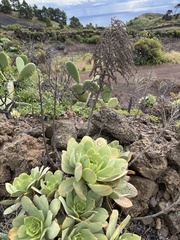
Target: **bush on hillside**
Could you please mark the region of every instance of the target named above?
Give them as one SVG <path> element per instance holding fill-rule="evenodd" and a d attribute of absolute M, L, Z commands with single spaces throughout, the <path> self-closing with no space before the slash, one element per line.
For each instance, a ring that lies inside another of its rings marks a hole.
<path fill-rule="evenodd" d="M 162 51 L 162 45 L 159 41 L 159 40 L 155 38 L 151 38 L 141 37 L 134 45 L 134 60 L 136 65 L 149 65 L 160 64 L 164 62 L 164 59 Z"/>

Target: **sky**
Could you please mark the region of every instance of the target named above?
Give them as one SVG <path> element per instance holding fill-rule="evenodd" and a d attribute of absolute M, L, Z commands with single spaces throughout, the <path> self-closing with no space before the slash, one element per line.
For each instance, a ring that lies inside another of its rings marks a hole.
<path fill-rule="evenodd" d="M 111 18 L 119 19 L 125 23 L 130 20 L 144 13 L 161 13 L 165 14 L 169 9 L 174 10 L 174 6 L 176 6 L 179 2 L 180 4 L 180 0 L 32 0 L 26 0 L 27 3 L 33 6 L 35 3 L 40 9 L 44 6 L 49 7 L 58 8 L 66 13 L 68 21 L 73 16 L 77 17 L 84 26 L 87 24 L 92 23 L 95 27 L 96 23 L 99 26 L 109 26 L 111 22 Z"/>

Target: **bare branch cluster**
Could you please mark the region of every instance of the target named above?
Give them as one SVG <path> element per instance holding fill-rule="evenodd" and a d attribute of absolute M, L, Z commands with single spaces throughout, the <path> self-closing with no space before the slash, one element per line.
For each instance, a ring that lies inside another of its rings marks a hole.
<path fill-rule="evenodd" d="M 129 39 L 127 29 L 125 25 L 122 21 L 118 20 L 112 19 L 111 26 L 104 31 L 101 35 L 100 39 L 95 48 L 92 58 L 94 63 L 92 70 L 90 74 L 94 76 L 99 75 L 102 82 L 106 79 L 109 83 L 111 79 L 116 82 L 116 77 L 115 73 L 120 73 L 126 81 L 133 73 L 134 64 L 133 66 L 132 48 L 131 43 Z"/>

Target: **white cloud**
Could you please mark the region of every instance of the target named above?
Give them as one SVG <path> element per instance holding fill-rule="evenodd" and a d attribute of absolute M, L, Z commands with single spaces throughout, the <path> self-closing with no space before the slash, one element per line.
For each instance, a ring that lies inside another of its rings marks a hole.
<path fill-rule="evenodd" d="M 96 0 L 50 0 L 52 1 L 48 0 L 34 0 L 33 3 L 34 4 L 32 4 L 32 0 L 26 0 L 27 3 L 31 5 L 37 4 L 35 5 L 38 5 L 55 4 L 59 6 L 65 6 L 76 5 L 86 3 L 93 3 L 98 1 Z"/>

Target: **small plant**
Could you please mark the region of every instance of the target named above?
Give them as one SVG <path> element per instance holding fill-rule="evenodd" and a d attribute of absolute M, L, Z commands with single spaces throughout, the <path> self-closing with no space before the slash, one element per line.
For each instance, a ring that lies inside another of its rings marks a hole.
<path fill-rule="evenodd" d="M 75 191 L 82 200 L 86 200 L 86 195 L 85 197 L 84 192 L 88 187 L 95 193 L 100 196 L 108 196 L 114 200 L 118 204 L 124 207 L 130 207 L 133 203 L 128 199 L 137 195 L 137 191 L 131 184 L 127 182 L 126 174 L 127 174 L 128 161 L 129 153 L 124 154 L 122 151 L 122 147 L 119 146 L 117 142 L 112 142 L 111 144 L 107 144 L 106 140 L 102 138 L 99 138 L 94 141 L 89 137 L 85 136 L 79 144 L 72 138 L 68 143 L 67 151 L 63 151 L 62 158 L 62 169 L 66 174 L 70 174 L 71 177 L 68 178 L 61 183 L 59 190 L 60 195 L 65 196 L 66 192 L 70 192 L 74 189 Z"/>
<path fill-rule="evenodd" d="M 1 89 L 1 93 L 2 95 L 0 108 L 1 108 L 3 112 L 4 110 L 7 112 L 10 112 L 6 114 L 10 114 L 11 108 L 8 108 L 8 104 L 13 103 L 10 105 L 14 104 L 16 97 L 16 106 L 18 103 L 19 92 L 23 93 L 23 90 L 28 90 L 26 89 L 34 80 L 36 77 L 36 67 L 34 63 L 28 63 L 28 59 L 26 55 L 21 55 L 16 58 L 16 66 L 18 74 L 16 73 L 15 72 L 15 77 L 12 75 L 11 70 L 13 68 L 10 64 L 9 56 L 7 55 L 3 52 L 1 52 L 0 55 L 0 82 L 2 87 Z M 28 96 L 31 91 L 32 93 L 32 83 L 29 90 L 28 91 Z M 17 86 L 18 84 L 18 88 L 15 88 L 15 82 Z M 33 93 L 32 96 L 34 97 L 36 94 Z M 34 77 L 33 81 L 32 81 L 31 77 Z"/>
<path fill-rule="evenodd" d="M 153 115 L 148 114 L 148 116 L 151 122 L 155 123 L 159 123 L 160 121 L 158 117 Z"/>
<path fill-rule="evenodd" d="M 143 107 L 148 108 L 148 107 L 152 107 L 155 103 L 156 101 L 156 96 L 149 94 L 147 96 L 140 98 L 139 103 L 141 103 Z"/>
<path fill-rule="evenodd" d="M 71 90 L 73 94 L 73 95 L 78 101 L 82 102 L 86 102 L 86 103 L 88 106 L 92 99 L 93 101 L 93 97 L 100 89 L 100 87 L 98 82 L 99 78 L 99 76 L 93 77 L 90 81 L 90 79 L 85 80 L 82 84 L 81 81 L 81 79 L 77 68 L 75 64 L 73 62 L 69 61 L 67 62 L 66 63 L 66 69 L 68 73 L 76 82 L 76 83 L 71 86 Z M 107 104 L 107 106 L 111 108 L 115 108 L 118 104 L 119 106 L 119 102 L 117 98 L 111 98 L 112 91 L 112 87 L 108 84 L 105 84 L 101 92 L 101 98 L 105 104 L 106 102 Z"/>
<path fill-rule="evenodd" d="M 131 156 L 130 152 L 124 152 L 122 146 L 119 145 L 118 141 L 114 141 L 108 144 L 105 139 L 101 138 L 94 140 L 86 136 L 79 144 L 73 138 L 68 142 L 67 151 L 64 150 L 61 165 L 62 171 L 58 170 L 53 173 L 49 168 L 40 167 L 33 168 L 30 174 L 23 173 L 14 179 L 12 184 L 6 182 L 6 189 L 14 200 L 4 200 L 0 204 L 12 205 L 4 211 L 4 214 L 8 214 L 20 208 L 19 214 L 12 220 L 12 227 L 8 234 L 9 240 L 21 240 L 25 239 L 48 240 L 54 239 L 61 240 L 84 240 L 88 239 L 93 240 L 121 240 L 125 239 L 130 240 L 138 240 L 142 239 L 138 235 L 122 232 L 130 220 L 129 214 L 119 225 L 119 215 L 118 210 L 113 209 L 109 214 L 105 206 L 105 201 L 107 204 L 108 197 L 112 198 L 115 202 L 124 207 L 129 207 L 133 204 L 127 199 L 136 195 L 137 191 L 134 186 L 127 182 L 127 169 L 128 161 Z"/>
<path fill-rule="evenodd" d="M 0 71 L 4 72 L 6 70 L 9 65 L 9 59 L 8 55 L 4 52 L 0 52 Z"/>
<path fill-rule="evenodd" d="M 60 201 L 57 199 L 53 199 L 49 205 L 47 198 L 43 195 L 39 197 L 40 196 L 34 195 L 32 202 L 28 197 L 24 196 L 23 196 L 21 200 L 21 206 L 25 213 L 18 216 L 13 220 L 13 228 L 10 230 L 8 235 L 10 240 L 21 239 L 44 239 L 52 240 L 58 235 L 60 228 L 60 227 L 56 218 L 55 218 L 60 208 Z"/>

